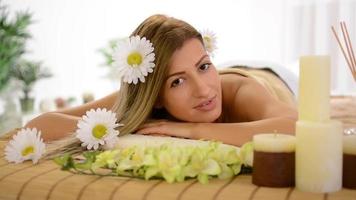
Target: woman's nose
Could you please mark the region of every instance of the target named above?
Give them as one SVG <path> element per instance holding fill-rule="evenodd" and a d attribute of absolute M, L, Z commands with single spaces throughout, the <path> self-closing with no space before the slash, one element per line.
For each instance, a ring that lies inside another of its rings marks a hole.
<path fill-rule="evenodd" d="M 196 77 L 193 77 L 194 90 L 193 91 L 193 96 L 200 97 L 208 97 L 209 95 L 210 89 L 207 80 L 204 79 L 198 76 L 194 76 Z"/>

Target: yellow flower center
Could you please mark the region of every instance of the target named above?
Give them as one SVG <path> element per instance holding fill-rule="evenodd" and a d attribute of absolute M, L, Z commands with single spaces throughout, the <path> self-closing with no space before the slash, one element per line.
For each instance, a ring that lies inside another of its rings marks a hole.
<path fill-rule="evenodd" d="M 203 38 L 206 42 L 210 43 L 211 42 L 211 38 L 208 36 L 204 36 Z"/>
<path fill-rule="evenodd" d="M 21 154 L 23 155 L 21 156 L 26 156 L 34 152 L 34 147 L 33 146 L 30 146 L 26 147 L 26 148 L 22 150 Z"/>
<path fill-rule="evenodd" d="M 104 125 L 100 124 L 96 125 L 92 130 L 92 133 L 95 138 L 100 139 L 105 135 L 106 135 L 107 131 L 107 129 Z"/>
<path fill-rule="evenodd" d="M 140 53 L 136 52 L 132 52 L 127 58 L 127 63 L 132 66 L 136 66 L 135 65 L 137 66 L 141 64 L 142 62 L 142 57 Z"/>

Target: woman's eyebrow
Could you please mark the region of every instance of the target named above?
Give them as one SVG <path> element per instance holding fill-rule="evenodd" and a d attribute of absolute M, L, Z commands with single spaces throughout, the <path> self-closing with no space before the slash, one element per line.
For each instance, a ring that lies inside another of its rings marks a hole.
<path fill-rule="evenodd" d="M 195 65 L 197 68 L 198 66 L 204 58 L 208 56 L 207 54 L 204 54 L 198 61 Z"/>
<path fill-rule="evenodd" d="M 178 75 L 185 74 L 185 72 L 183 71 L 179 72 L 176 72 L 171 74 L 166 77 L 166 79 L 167 81 L 170 77 Z"/>
<path fill-rule="evenodd" d="M 166 77 L 166 79 L 167 81 L 170 77 L 183 74 L 186 72 L 184 71 L 179 71 L 181 72 L 176 72 L 171 74 Z M 195 66 L 198 67 L 198 66 L 204 58 L 208 56 L 209 55 L 205 54 L 197 61 L 199 62 L 196 62 Z"/>

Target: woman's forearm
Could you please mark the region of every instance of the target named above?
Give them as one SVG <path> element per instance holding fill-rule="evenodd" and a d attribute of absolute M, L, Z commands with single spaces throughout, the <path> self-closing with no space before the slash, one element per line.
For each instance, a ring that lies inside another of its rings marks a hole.
<path fill-rule="evenodd" d="M 261 133 L 276 133 L 295 134 L 295 124 L 297 120 L 283 117 L 277 118 L 271 118 L 257 121 L 237 123 L 198 123 L 196 127 L 193 130 L 192 135 L 194 139 L 198 139 L 217 140 L 227 144 L 235 145 L 236 146 L 240 146 L 247 142 L 252 140 L 253 135 Z"/>
<path fill-rule="evenodd" d="M 26 124 L 25 127 L 34 128 L 36 128 L 41 131 L 42 135 L 41 135 L 45 142 L 46 141 L 50 141 L 62 138 L 67 135 L 72 133 L 75 132 L 75 131 L 77 127 L 77 123 L 80 118 L 75 116 L 60 113 L 50 112 L 41 115 L 33 119 Z"/>

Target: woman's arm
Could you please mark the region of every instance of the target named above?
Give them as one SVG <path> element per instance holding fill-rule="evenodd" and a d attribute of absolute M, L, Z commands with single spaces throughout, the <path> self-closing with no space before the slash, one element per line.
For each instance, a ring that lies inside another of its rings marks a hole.
<path fill-rule="evenodd" d="M 142 126 L 140 130 L 137 131 L 138 134 L 159 135 L 166 135 L 178 137 L 183 138 L 200 139 L 207 140 L 215 140 L 220 141 L 226 144 L 232 144 L 230 145 L 240 146 L 247 142 L 252 140 L 252 138 L 255 134 L 264 133 L 273 133 L 294 134 L 295 130 L 295 119 L 286 117 L 276 117 L 255 121 L 250 122 L 230 123 L 194 123 L 176 122 L 164 121 L 148 123 Z"/>
<path fill-rule="evenodd" d="M 52 112 L 44 113 L 28 122 L 25 126 L 31 128 L 36 128 L 42 132 L 42 136 L 45 141 L 49 141 L 59 139 L 74 132 L 77 128 L 77 123 L 80 118 L 85 114 L 85 112 L 91 109 L 102 108 L 111 109 L 117 99 L 118 92 L 116 92 L 103 98 L 92 102 L 87 103 L 77 107 L 69 108 L 56 111 Z"/>
<path fill-rule="evenodd" d="M 261 133 L 275 133 L 290 134 L 294 134 L 295 130 L 295 120 L 283 117 L 272 118 L 250 122 L 234 123 L 205 123 L 207 124 L 200 123 L 196 124 L 192 130 L 191 134 L 191 138 L 198 139 L 217 140 L 227 144 L 235 145 L 236 146 L 240 146 L 249 141 L 252 141 L 253 135 Z"/>
<path fill-rule="evenodd" d="M 184 123 L 163 121 L 144 124 L 138 132 L 140 134 L 154 134 L 152 133 L 162 134 L 185 138 L 200 139 L 217 140 L 227 144 L 238 146 L 252 140 L 253 135 L 261 133 L 278 133 L 295 134 L 295 123 L 297 119 L 297 112 L 295 108 L 291 107 L 284 103 L 274 99 L 264 87 L 254 81 L 247 80 L 239 89 L 229 107 L 232 112 L 240 115 L 244 115 L 246 122 L 230 123 Z"/>
<path fill-rule="evenodd" d="M 81 117 L 84 115 L 85 115 L 86 111 L 90 110 L 91 109 L 101 108 L 105 108 L 108 110 L 112 109 L 113 106 L 118 97 L 118 92 L 115 92 L 111 94 L 100 99 L 95 101 L 89 102 L 80 106 L 71 108 L 67 108 L 55 111 L 55 113 L 59 113 L 76 116 Z"/>
<path fill-rule="evenodd" d="M 192 135 L 193 138 L 212 139 L 220 140 L 225 143 L 239 146 L 249 141 L 251 141 L 253 136 L 260 133 L 276 133 L 295 134 L 295 124 L 298 118 L 298 114 L 295 108 L 274 98 L 263 86 L 252 80 L 246 80 L 246 82 L 240 87 L 233 100 L 234 104 L 232 111 L 241 115 L 243 115 L 247 122 L 218 124 L 197 124 Z M 220 133 L 218 134 L 212 134 L 214 133 Z"/>
<path fill-rule="evenodd" d="M 77 127 L 77 123 L 80 118 L 76 116 L 53 112 L 47 112 L 49 113 L 44 113 L 28 122 L 25 126 L 25 128 L 35 128 L 40 131 L 41 131 L 42 135 L 41 135 L 45 142 L 46 141 L 50 141 L 62 138 L 74 132 L 76 132 L 75 131 Z"/>
<path fill-rule="evenodd" d="M 247 142 L 252 140 L 253 135 L 261 133 L 274 133 L 295 134 L 295 124 L 297 120 L 297 110 L 293 107 L 274 98 L 262 85 L 251 79 L 245 79 L 236 92 L 232 102 L 231 111 L 239 115 L 243 115 L 247 122 L 234 123 L 206 124 L 197 124 L 195 128 L 193 128 L 192 137 L 198 139 L 215 139 L 230 144 L 239 146 Z"/>

